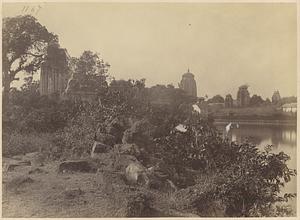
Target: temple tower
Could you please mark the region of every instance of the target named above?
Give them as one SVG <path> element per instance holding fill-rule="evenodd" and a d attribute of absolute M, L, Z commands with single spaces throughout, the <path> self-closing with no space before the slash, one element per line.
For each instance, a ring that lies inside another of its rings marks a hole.
<path fill-rule="evenodd" d="M 233 99 L 231 95 L 232 94 L 228 94 L 227 96 L 226 94 L 225 101 L 225 107 L 228 108 L 232 108 L 233 106 Z"/>
<path fill-rule="evenodd" d="M 58 47 L 58 45 L 54 44 L 48 46 L 47 53 L 47 57 L 45 61 L 41 66 L 40 85 L 40 94 L 43 95 L 50 95 L 55 93 L 60 94 L 65 90 L 67 84 L 68 76 L 68 56 L 66 50 Z"/>
<path fill-rule="evenodd" d="M 275 104 L 279 103 L 281 99 L 281 97 L 279 91 L 277 90 L 278 91 L 274 91 L 272 98 L 272 103 Z"/>
<path fill-rule="evenodd" d="M 192 73 L 190 73 L 189 68 L 186 74 L 185 72 L 182 76 L 182 79 L 179 85 L 179 88 L 183 89 L 188 95 L 195 97 L 197 97 L 197 89 L 196 82 Z"/>
<path fill-rule="evenodd" d="M 245 107 L 249 105 L 250 99 L 250 95 L 248 91 L 248 85 L 242 85 L 241 87 L 240 85 L 237 95 L 237 103 L 239 107 Z"/>

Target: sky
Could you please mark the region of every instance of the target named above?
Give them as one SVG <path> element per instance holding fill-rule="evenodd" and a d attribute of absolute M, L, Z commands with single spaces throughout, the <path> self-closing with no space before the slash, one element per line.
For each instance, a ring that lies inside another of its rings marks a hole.
<path fill-rule="evenodd" d="M 146 85 L 150 86 L 158 84 L 172 84 L 177 87 L 182 75 L 189 68 L 194 75 L 197 84 L 198 96 L 207 95 L 211 97 L 217 94 L 224 96 L 229 93 L 235 98 L 239 85 L 249 84 L 249 91 L 251 95 L 255 94 L 270 98 L 275 90 L 279 90 L 282 96 L 291 96 L 297 94 L 297 31 L 296 27 L 297 17 L 296 4 L 292 3 L 131 3 L 91 3 L 7 3 L 2 6 L 3 16 L 14 16 L 22 14 L 31 13 L 50 31 L 58 35 L 61 47 L 66 48 L 71 56 L 79 57 L 85 49 L 98 52 L 103 59 L 111 64 L 110 74 L 117 79 L 139 79 L 146 78 Z M 28 10 L 24 13 L 24 7 L 29 6 Z"/>

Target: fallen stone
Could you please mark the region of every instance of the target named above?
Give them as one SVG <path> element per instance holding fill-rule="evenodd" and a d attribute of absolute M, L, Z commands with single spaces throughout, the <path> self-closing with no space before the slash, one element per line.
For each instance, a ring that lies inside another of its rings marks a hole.
<path fill-rule="evenodd" d="M 23 166 L 30 166 L 31 164 L 31 162 L 29 161 L 22 161 L 18 162 L 10 163 L 6 164 L 5 171 L 7 172 L 14 171 L 16 167 Z"/>
<path fill-rule="evenodd" d="M 61 163 L 58 168 L 58 173 L 67 173 L 78 172 L 91 173 L 95 173 L 97 172 L 97 168 L 94 164 L 90 162 L 85 160 L 80 160 L 82 161 L 66 161 Z"/>
<path fill-rule="evenodd" d="M 114 168 L 116 170 L 124 173 L 129 164 L 133 163 L 134 162 L 138 162 L 137 158 L 135 156 L 131 155 L 116 155 L 115 157 Z"/>
<path fill-rule="evenodd" d="M 132 163 L 130 163 L 127 167 L 125 172 L 125 176 L 128 183 L 132 185 L 137 185 L 135 184 L 142 185 L 146 185 L 149 183 L 149 179 L 146 173 L 146 168 L 141 165 L 140 163 L 136 162 Z"/>
<path fill-rule="evenodd" d="M 92 148 L 91 153 L 91 157 L 93 158 L 97 157 L 98 154 L 107 153 L 113 148 L 110 146 L 97 141 L 95 141 Z"/>
<path fill-rule="evenodd" d="M 118 144 L 116 145 L 115 146 L 115 147 L 120 154 L 125 154 L 132 155 L 136 157 L 140 156 L 141 153 L 139 147 L 135 144 Z"/>

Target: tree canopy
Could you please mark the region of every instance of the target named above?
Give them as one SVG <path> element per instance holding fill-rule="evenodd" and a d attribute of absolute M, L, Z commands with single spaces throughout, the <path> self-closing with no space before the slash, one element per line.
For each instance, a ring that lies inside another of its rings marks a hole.
<path fill-rule="evenodd" d="M 95 53 L 91 51 L 84 51 L 79 58 L 72 58 L 70 64 L 70 68 L 73 73 L 72 79 L 69 82 L 68 91 L 79 91 L 98 92 L 102 91 L 104 87 L 107 88 L 107 83 L 106 81 L 108 70 L 110 66 L 108 63 L 104 63 L 103 59 L 100 58 L 99 54 Z"/>
<path fill-rule="evenodd" d="M 11 82 L 18 80 L 15 75 L 20 72 L 24 72 L 30 74 L 35 73 L 40 67 L 42 62 L 45 60 L 46 56 L 47 47 L 50 42 L 58 42 L 58 37 L 54 34 L 49 32 L 46 27 L 42 26 L 37 20 L 37 19 L 30 15 L 24 15 L 26 16 L 9 17 L 3 18 L 2 43 L 2 63 L 3 67 L 2 74 L 3 78 L 4 99 L 8 99 L 8 95 L 10 88 Z"/>
<path fill-rule="evenodd" d="M 224 98 L 220 95 L 216 95 L 210 99 L 208 99 L 208 103 L 224 103 Z"/>

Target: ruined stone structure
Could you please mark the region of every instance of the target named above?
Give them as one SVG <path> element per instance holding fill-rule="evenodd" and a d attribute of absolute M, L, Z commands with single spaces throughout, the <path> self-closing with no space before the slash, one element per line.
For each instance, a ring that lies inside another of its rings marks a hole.
<path fill-rule="evenodd" d="M 227 96 L 226 94 L 225 101 L 225 108 L 232 108 L 233 106 L 233 99 L 231 95 L 232 94 L 228 94 Z"/>
<path fill-rule="evenodd" d="M 68 60 L 69 58 L 66 50 L 58 47 L 59 46 L 54 44 L 49 46 L 47 50 L 47 57 L 45 61 L 41 66 L 40 85 L 40 94 L 42 95 L 46 95 L 48 96 L 53 94 L 57 94 L 59 95 L 63 93 L 66 87 L 69 76 L 68 69 Z"/>
<path fill-rule="evenodd" d="M 281 99 L 281 97 L 279 91 L 277 90 L 278 91 L 274 91 L 272 98 L 272 102 L 273 104 L 277 104 Z"/>
<path fill-rule="evenodd" d="M 247 107 L 249 105 L 250 101 L 250 95 L 248 91 L 248 85 L 242 85 L 241 87 L 240 85 L 237 95 L 237 103 L 238 107 Z"/>
<path fill-rule="evenodd" d="M 182 75 L 182 79 L 179 85 L 179 88 L 183 89 L 188 95 L 195 97 L 197 97 L 197 89 L 196 82 L 192 73 L 191 74 L 188 68 L 188 72 Z"/>

